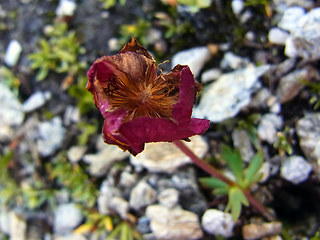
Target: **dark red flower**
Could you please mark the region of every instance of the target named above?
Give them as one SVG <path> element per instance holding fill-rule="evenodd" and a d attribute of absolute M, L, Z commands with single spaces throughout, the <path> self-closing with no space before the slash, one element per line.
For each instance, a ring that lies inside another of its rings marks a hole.
<path fill-rule="evenodd" d="M 112 56 L 105 56 L 96 60 L 88 72 L 88 82 L 86 88 L 93 94 L 95 103 L 105 120 L 103 128 L 103 138 L 106 143 L 117 145 L 124 150 L 129 150 L 134 156 L 144 150 L 144 144 L 150 142 L 168 142 L 183 139 L 187 139 L 191 136 L 204 133 L 209 128 L 209 121 L 201 119 L 191 118 L 192 110 L 196 95 L 200 89 L 200 85 L 196 83 L 188 66 L 177 65 L 170 73 L 157 75 L 157 67 L 154 60 L 148 52 L 133 39 L 132 41 L 123 48 L 120 53 Z"/>

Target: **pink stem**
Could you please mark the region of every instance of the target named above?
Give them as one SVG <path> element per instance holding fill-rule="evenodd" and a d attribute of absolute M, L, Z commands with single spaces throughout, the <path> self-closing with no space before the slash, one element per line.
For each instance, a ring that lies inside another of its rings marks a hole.
<path fill-rule="evenodd" d="M 172 142 L 193 161 L 193 163 L 203 170 L 211 175 L 216 178 L 221 180 L 231 186 L 233 186 L 237 185 L 237 184 L 222 174 L 216 169 L 212 166 L 203 161 L 196 156 L 182 141 L 178 140 Z M 270 220 L 273 218 L 267 211 L 262 204 L 255 199 L 251 194 L 249 191 L 242 189 L 243 192 L 250 203 L 253 206 L 260 212 L 268 219 Z"/>

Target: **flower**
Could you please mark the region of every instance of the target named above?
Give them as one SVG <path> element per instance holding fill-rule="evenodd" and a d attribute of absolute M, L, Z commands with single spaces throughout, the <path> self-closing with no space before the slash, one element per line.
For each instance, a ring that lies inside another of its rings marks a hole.
<path fill-rule="evenodd" d="M 195 98 L 200 89 L 200 85 L 196 83 L 188 66 L 177 65 L 170 73 L 157 75 L 157 67 L 153 58 L 143 47 L 139 45 L 134 38 L 118 54 L 111 56 L 104 56 L 96 60 L 88 72 L 88 82 L 86 87 L 93 95 L 95 104 L 105 119 L 103 129 L 103 138 L 106 143 L 111 144 L 115 144 L 124 150 L 128 150 L 131 154 L 136 155 L 144 150 L 144 143 L 153 142 L 169 142 L 182 139 L 187 140 L 191 136 L 204 133 L 209 128 L 209 120 L 191 118 L 192 110 Z"/>

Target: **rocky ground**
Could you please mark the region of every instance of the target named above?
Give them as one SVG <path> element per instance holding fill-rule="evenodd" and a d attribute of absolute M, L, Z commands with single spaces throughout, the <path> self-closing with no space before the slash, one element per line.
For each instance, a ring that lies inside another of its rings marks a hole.
<path fill-rule="evenodd" d="M 315 0 L 233 0 L 181 1 L 131 0 L 123 1 L 101 0 L 79 1 L 65 0 L 5 0 L 0 2 L 0 225 L 0 239 L 22 240 L 27 239 L 81 240 L 86 239 L 283 239 L 319 239 L 320 217 L 320 113 L 320 79 L 319 70 L 320 48 L 320 2 Z M 269 220 L 252 206 L 243 206 L 240 216 L 237 220 L 227 211 L 228 197 L 210 193 L 215 189 L 198 180 L 209 175 L 193 165 L 189 159 L 170 143 L 148 143 L 144 152 L 135 157 L 117 147 L 103 143 L 101 133 L 103 118 L 95 107 L 91 96 L 85 89 L 87 71 L 97 57 L 116 53 L 134 36 L 143 46 L 151 52 L 163 71 L 168 71 L 177 64 L 188 64 L 203 88 L 193 112 L 195 117 L 209 119 L 212 127 L 202 136 L 194 136 L 187 145 L 201 158 L 216 167 L 231 179 L 235 179 L 234 173 L 223 157 L 226 145 L 239 151 L 243 167 L 247 168 L 257 152 L 262 153 L 261 177 L 248 187 L 255 198 L 266 207 L 273 217 Z"/>

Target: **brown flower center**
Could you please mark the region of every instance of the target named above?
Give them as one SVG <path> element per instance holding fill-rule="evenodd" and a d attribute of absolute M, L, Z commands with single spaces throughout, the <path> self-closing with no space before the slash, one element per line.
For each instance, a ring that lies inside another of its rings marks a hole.
<path fill-rule="evenodd" d="M 179 80 L 168 75 L 161 75 L 155 78 L 150 74 L 146 73 L 146 79 L 143 81 L 135 79 L 130 79 L 129 77 L 122 74 L 115 76 L 115 78 L 108 82 L 107 86 L 104 91 L 108 98 L 108 101 L 111 106 L 111 110 L 121 108 L 127 110 L 127 115 L 123 121 L 126 122 L 140 116 L 159 117 L 171 118 L 173 105 L 176 104 L 179 98 Z"/>

